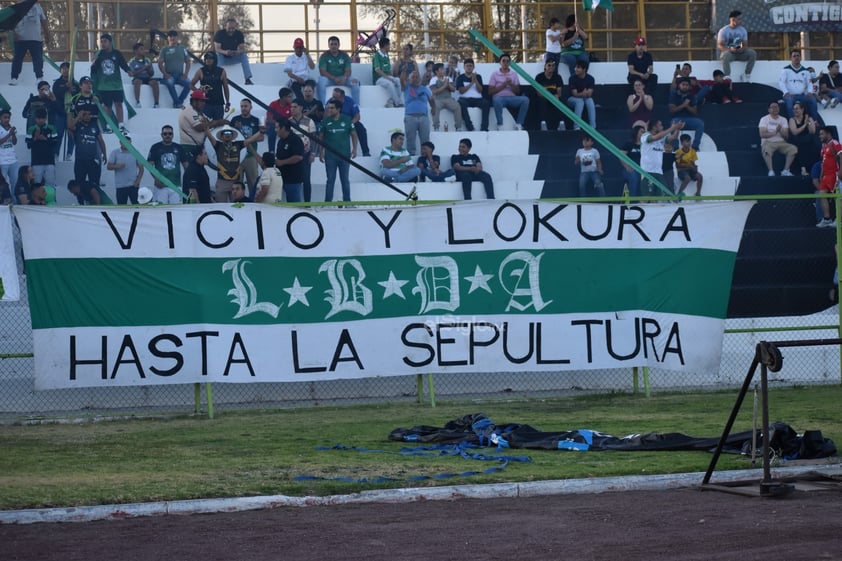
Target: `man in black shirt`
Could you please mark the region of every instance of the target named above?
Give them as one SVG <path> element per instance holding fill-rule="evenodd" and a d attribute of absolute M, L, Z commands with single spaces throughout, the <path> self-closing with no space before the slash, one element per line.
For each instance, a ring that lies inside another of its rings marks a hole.
<path fill-rule="evenodd" d="M 188 202 L 209 203 L 213 202 L 210 187 L 209 176 L 205 167 L 208 163 L 208 154 L 203 148 L 188 164 L 182 180 L 182 187 L 184 191 L 188 196 Z"/>
<path fill-rule="evenodd" d="M 557 71 L 557 65 L 554 59 L 548 59 L 544 65 L 544 71 L 535 77 L 536 82 L 548 90 L 550 94 L 560 101 L 561 99 L 563 87 L 563 81 Z M 542 95 L 538 95 L 539 116 L 541 121 L 540 126 L 541 130 L 548 130 L 551 126 L 553 129 L 564 130 L 564 122 L 560 110 L 553 106 L 549 100 L 545 99 Z"/>
<path fill-rule="evenodd" d="M 240 62 L 246 85 L 253 85 L 252 79 L 252 74 L 246 52 L 246 47 L 243 33 L 237 29 L 238 25 L 236 18 L 228 18 L 225 24 L 225 28 L 217 31 L 214 36 L 214 49 L 218 57 L 220 66 L 235 64 Z"/>
<path fill-rule="evenodd" d="M 301 202 L 303 198 L 303 186 L 305 167 L 303 158 L 308 157 L 303 142 L 300 137 L 292 132 L 290 122 L 285 119 L 278 122 L 277 127 L 278 141 L 275 166 L 281 171 L 287 202 Z"/>
<path fill-rule="evenodd" d="M 98 186 L 100 182 L 102 165 L 106 163 L 105 157 L 106 151 L 105 143 L 98 124 L 91 116 L 87 108 L 80 108 L 75 116 L 69 116 L 68 128 L 74 136 L 76 147 L 76 156 L 74 166 L 74 177 L 81 182 L 87 180 Z"/>

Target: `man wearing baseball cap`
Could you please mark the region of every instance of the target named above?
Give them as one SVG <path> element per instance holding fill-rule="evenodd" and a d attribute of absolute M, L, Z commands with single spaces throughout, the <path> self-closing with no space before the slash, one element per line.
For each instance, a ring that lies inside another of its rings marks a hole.
<path fill-rule="evenodd" d="M 127 131 L 124 125 L 123 106 L 124 97 L 121 69 L 127 73 L 131 71 L 125 58 L 121 52 L 113 48 L 112 38 L 110 34 L 105 33 L 100 36 L 100 50 L 91 66 L 91 71 L 97 93 L 104 107 L 108 113 L 115 117 L 118 125 L 124 135 Z M 110 132 L 107 128 L 103 132 Z"/>
<path fill-rule="evenodd" d="M 204 144 L 206 129 L 220 126 L 228 122 L 224 119 L 209 120 L 203 112 L 207 97 L 203 90 L 199 89 L 191 91 L 190 98 L 190 104 L 181 111 L 178 118 L 179 136 L 179 142 L 189 155 L 188 159 L 192 159 Z"/>
<path fill-rule="evenodd" d="M 284 66 L 284 70 L 289 77 L 288 87 L 292 89 L 296 98 L 302 97 L 302 88 L 305 82 L 310 76 L 310 71 L 315 68 L 315 63 L 305 46 L 303 38 L 295 38 L 293 45 L 294 53 L 287 58 Z"/>
<path fill-rule="evenodd" d="M 634 49 L 628 56 L 627 62 L 628 66 L 628 72 L 627 81 L 631 87 L 636 80 L 641 80 L 644 84 L 647 93 L 651 95 L 655 95 L 655 88 L 659 77 L 653 73 L 653 57 L 647 50 L 647 43 L 645 38 L 641 36 L 634 39 Z"/>

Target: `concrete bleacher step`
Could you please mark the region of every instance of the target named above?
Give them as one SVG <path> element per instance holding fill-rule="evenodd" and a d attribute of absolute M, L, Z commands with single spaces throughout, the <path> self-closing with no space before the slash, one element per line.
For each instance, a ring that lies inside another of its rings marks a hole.
<path fill-rule="evenodd" d="M 828 295 L 828 291 L 831 286 L 830 276 L 826 282 L 819 281 L 811 282 L 807 279 L 800 283 L 770 285 L 766 286 L 758 284 L 756 277 L 749 285 L 732 284 L 727 314 L 728 318 L 799 316 L 816 313 L 828 309 L 831 305 Z M 822 278 L 814 272 L 811 276 Z"/>
<path fill-rule="evenodd" d="M 808 227 L 816 223 L 815 214 L 814 199 L 789 199 L 785 200 L 765 200 L 757 201 L 753 206 L 747 219 L 745 230 L 753 230 L 765 231 L 772 228 L 788 230 Z"/>
<path fill-rule="evenodd" d="M 781 255 L 798 254 L 802 253 L 805 248 L 825 248 L 829 239 L 835 238 L 835 230 L 831 228 L 817 228 L 813 225 L 816 221 L 814 216 L 806 216 L 809 221 L 805 221 L 797 227 L 791 228 L 778 228 L 746 229 L 741 240 L 740 251 L 747 255 L 759 254 L 770 244 L 774 246 Z"/>
<path fill-rule="evenodd" d="M 814 188 L 809 178 L 804 179 L 800 176 L 787 177 L 775 176 L 776 177 L 758 176 L 741 176 L 741 181 L 738 194 L 743 196 L 760 195 L 787 194 L 810 194 L 814 193 Z"/>
<path fill-rule="evenodd" d="M 739 266 L 735 267 L 733 282 L 737 284 L 749 284 L 757 279 L 763 279 L 763 283 L 776 284 L 786 284 L 802 282 L 805 278 L 805 271 L 812 271 L 832 262 L 832 255 L 820 249 L 802 248 L 801 253 L 796 253 L 769 255 L 759 255 L 745 256 L 738 258 Z M 826 278 L 829 282 L 832 277 L 833 272 L 832 265 Z"/>

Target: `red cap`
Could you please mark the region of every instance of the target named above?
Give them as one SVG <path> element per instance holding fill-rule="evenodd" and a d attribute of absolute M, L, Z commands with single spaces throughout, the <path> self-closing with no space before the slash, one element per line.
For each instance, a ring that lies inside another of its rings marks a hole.
<path fill-rule="evenodd" d="M 193 90 L 190 95 L 190 99 L 206 100 L 208 99 L 204 91 L 205 90 L 198 89 L 197 90 Z"/>
<path fill-rule="evenodd" d="M 639 37 L 635 39 L 634 44 L 635 45 L 646 45 L 646 39 L 643 37 Z"/>
<path fill-rule="evenodd" d="M 296 38 L 294 41 L 293 45 L 294 49 L 296 47 L 303 47 L 305 46 L 304 41 L 302 38 Z"/>

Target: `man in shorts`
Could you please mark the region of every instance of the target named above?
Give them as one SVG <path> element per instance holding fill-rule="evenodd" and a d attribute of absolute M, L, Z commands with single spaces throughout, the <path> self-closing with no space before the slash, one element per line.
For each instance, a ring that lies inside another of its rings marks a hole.
<path fill-rule="evenodd" d="M 123 106 L 124 98 L 121 69 L 127 73 L 131 71 L 123 54 L 112 46 L 112 36 L 106 33 L 100 36 L 100 50 L 91 66 L 91 73 L 94 83 L 94 88 L 102 104 L 108 113 L 114 116 L 120 129 L 124 135 L 127 131 L 124 124 Z M 112 132 L 106 127 L 103 132 Z"/>

